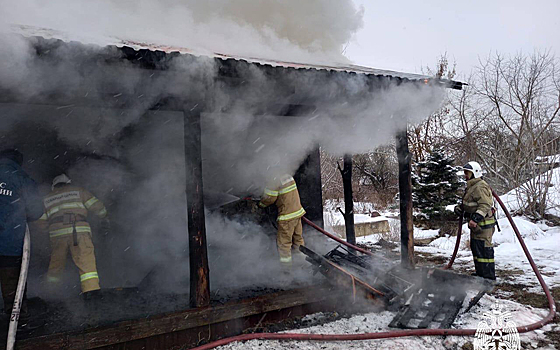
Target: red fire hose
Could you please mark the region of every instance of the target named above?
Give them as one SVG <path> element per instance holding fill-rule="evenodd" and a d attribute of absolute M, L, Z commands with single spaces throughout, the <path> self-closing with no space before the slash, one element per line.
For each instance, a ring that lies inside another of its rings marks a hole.
<path fill-rule="evenodd" d="M 446 269 L 451 269 L 452 266 L 454 262 L 460 246 L 462 230 L 463 222 L 463 211 L 460 216 L 458 221 L 458 225 L 456 243 L 454 249 L 454 251 L 448 264 L 443 268 Z"/>
<path fill-rule="evenodd" d="M 355 334 L 311 334 L 289 333 L 262 333 L 244 334 L 222 339 L 194 348 L 194 350 L 203 350 L 210 349 L 236 341 L 244 341 L 256 339 L 279 340 L 296 340 L 333 341 L 366 340 L 393 338 L 415 336 L 446 336 L 450 335 L 459 336 L 471 336 L 475 334 L 476 329 L 416 329 L 414 330 L 405 330 Z M 516 235 L 529 262 L 547 298 L 549 306 L 549 312 L 546 317 L 539 321 L 528 325 L 516 327 L 519 333 L 523 333 L 537 329 L 552 321 L 555 315 L 556 307 L 552 296 L 549 290 L 533 260 L 524 242 L 524 241 L 507 209 L 495 192 L 492 193 L 504 211 L 513 228 Z M 344 241 L 330 234 L 311 222 L 305 218 L 301 218 L 307 223 L 318 231 L 339 242 L 351 248 L 366 254 L 371 254 L 371 253 Z M 451 260 L 447 267 L 450 268 L 454 260 L 457 253 L 460 240 L 460 230 L 457 236 L 457 243 Z"/>
<path fill-rule="evenodd" d="M 330 238 L 348 247 L 367 255 L 373 255 L 371 252 L 358 247 L 347 242 L 334 235 L 331 234 L 320 227 L 308 219 L 304 217 L 302 217 L 302 221 L 309 225 L 318 231 Z"/>

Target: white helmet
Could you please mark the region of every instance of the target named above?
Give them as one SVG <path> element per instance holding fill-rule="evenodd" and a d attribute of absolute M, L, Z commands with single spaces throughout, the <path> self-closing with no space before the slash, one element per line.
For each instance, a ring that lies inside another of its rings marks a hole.
<path fill-rule="evenodd" d="M 71 183 L 71 179 L 65 174 L 60 174 L 53 179 L 52 186 L 53 191 L 55 187 L 58 184 L 64 183 L 67 184 Z"/>
<path fill-rule="evenodd" d="M 465 165 L 463 166 L 463 170 L 472 172 L 474 178 L 478 178 L 482 177 L 482 169 L 479 163 L 474 161 L 470 161 Z"/>

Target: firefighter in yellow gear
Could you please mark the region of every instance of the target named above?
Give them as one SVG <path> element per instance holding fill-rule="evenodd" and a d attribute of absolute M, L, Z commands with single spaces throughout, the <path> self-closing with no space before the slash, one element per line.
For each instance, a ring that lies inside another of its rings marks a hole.
<path fill-rule="evenodd" d="M 42 227 L 48 227 L 52 252 L 47 277 L 48 283 L 57 283 L 65 267 L 68 252 L 70 252 L 73 261 L 79 270 L 82 293 L 92 292 L 100 289 L 98 272 L 96 266 L 96 260 L 91 236 L 92 232 L 87 219 L 88 211 L 107 221 L 107 211 L 102 202 L 85 189 L 72 185 L 70 179 L 64 173 L 54 178 L 51 191 L 44 199 L 45 214 L 39 219 L 44 223 Z"/>
<path fill-rule="evenodd" d="M 492 241 L 492 237 L 495 231 L 496 221 L 493 205 L 493 200 L 492 191 L 490 187 L 482 177 L 482 169 L 479 163 L 472 161 L 463 166 L 465 177 L 467 181 L 467 187 L 461 204 L 455 207 L 455 212 L 459 215 L 462 211 L 468 220 L 468 226 L 471 232 L 470 239 L 470 243 L 475 267 L 476 275 L 488 279 L 495 280 L 495 268 L 494 251 Z"/>
<path fill-rule="evenodd" d="M 264 194 L 259 203 L 259 207 L 264 208 L 273 204 L 277 205 L 278 211 L 277 225 L 278 223 L 277 241 L 280 263 L 287 268 L 291 267 L 292 261 L 292 248 L 297 250 L 300 245 L 304 245 L 304 241 L 302 233 L 302 225 L 301 218 L 305 213 L 300 201 L 300 198 L 296 183 L 292 176 L 284 175 L 274 179 L 270 185 L 265 189 Z"/>

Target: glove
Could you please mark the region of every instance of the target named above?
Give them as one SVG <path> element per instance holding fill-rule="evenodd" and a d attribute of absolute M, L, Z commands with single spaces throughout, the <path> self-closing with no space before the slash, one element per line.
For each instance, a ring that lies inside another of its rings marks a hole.
<path fill-rule="evenodd" d="M 110 222 L 107 218 L 100 223 L 100 231 L 101 231 L 103 235 L 105 235 L 109 234 L 111 227 Z"/>
<path fill-rule="evenodd" d="M 463 205 L 456 205 L 454 208 L 454 213 L 459 216 L 461 215 L 463 211 L 462 206 Z"/>
<path fill-rule="evenodd" d="M 481 214 L 477 213 L 475 213 L 471 215 L 471 219 L 477 223 L 478 223 L 484 220 L 484 218 Z"/>

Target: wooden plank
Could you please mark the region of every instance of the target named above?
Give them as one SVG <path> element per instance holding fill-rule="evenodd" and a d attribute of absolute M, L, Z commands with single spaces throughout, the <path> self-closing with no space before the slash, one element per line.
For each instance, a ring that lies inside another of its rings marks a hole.
<path fill-rule="evenodd" d="M 446 328 L 444 329 L 450 328 L 462 306 L 464 300 L 467 294 L 463 291 L 462 293 L 455 295 L 455 300 L 452 301 L 450 300 L 447 301 L 445 307 L 447 310 L 452 309 L 446 312 L 447 316 L 441 322 L 439 328 Z"/>
<path fill-rule="evenodd" d="M 239 301 L 233 301 L 220 306 L 193 309 L 151 318 L 121 322 L 111 326 L 88 329 L 80 331 L 60 333 L 18 341 L 18 349 L 26 350 L 37 349 L 90 349 L 117 344 L 207 325 L 264 313 L 298 306 L 306 304 L 322 302 L 328 299 L 335 299 L 340 297 L 338 293 L 333 293 L 331 286 L 320 286 L 308 287 L 275 293 Z"/>
<path fill-rule="evenodd" d="M 401 265 L 406 268 L 414 268 L 415 263 L 414 258 L 413 218 L 412 190 L 411 171 L 411 155 L 409 151 L 407 135 L 406 129 L 398 132 L 396 138 L 396 143 L 397 155 L 399 166 L 399 182 L 400 204 L 401 238 Z"/>
<path fill-rule="evenodd" d="M 201 144 L 201 118 L 202 107 L 197 104 L 185 106 L 184 115 L 184 137 L 186 176 L 187 211 L 189 246 L 190 280 L 190 306 L 194 308 L 207 306 L 210 302 L 209 274 L 205 222 L 203 190 Z"/>
<path fill-rule="evenodd" d="M 420 323 L 417 328 L 421 329 L 425 328 L 429 328 L 428 327 L 433 320 L 435 316 L 439 313 L 441 308 L 444 303 L 444 299 L 437 297 L 433 298 L 431 298 L 432 303 L 430 304 L 428 308 L 428 312 L 424 318 Z"/>

